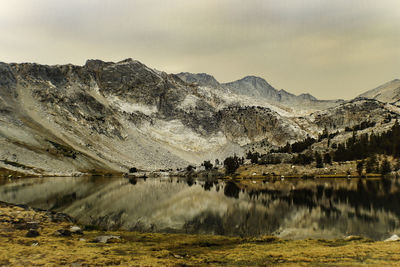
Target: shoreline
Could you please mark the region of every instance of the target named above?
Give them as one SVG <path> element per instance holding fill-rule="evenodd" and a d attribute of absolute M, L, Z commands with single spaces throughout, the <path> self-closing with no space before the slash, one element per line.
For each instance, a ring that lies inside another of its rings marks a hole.
<path fill-rule="evenodd" d="M 248 266 L 271 265 L 275 266 L 300 265 L 339 265 L 348 266 L 397 264 L 400 259 L 398 252 L 400 248 L 400 242 L 392 242 L 374 241 L 360 237 L 352 236 L 342 239 L 327 240 L 321 239 L 286 240 L 271 236 L 249 237 L 244 238 L 224 236 L 156 233 L 145 233 L 122 231 L 103 231 L 92 228 L 76 225 L 75 220 L 66 214 L 31 208 L 25 205 L 16 205 L 0 201 L 0 266 L 21 266 L 44 265 L 49 266 L 64 265 L 91 266 L 97 265 L 122 266 L 227 266 L 244 265 Z M 82 228 L 82 232 L 68 234 L 74 227 Z M 38 236 L 28 237 L 28 232 L 37 231 Z M 102 241 L 100 237 L 113 237 Z"/>
<path fill-rule="evenodd" d="M 209 170 L 206 170 L 200 166 L 196 169 L 189 171 L 184 169 L 178 170 L 138 170 L 134 172 L 123 172 L 99 170 L 65 173 L 54 172 L 52 173 L 38 173 L 24 172 L 20 170 L 15 170 L 11 168 L 0 167 L 0 179 L 8 179 L 53 177 L 115 177 L 138 178 L 178 177 L 199 179 L 214 180 L 219 179 L 224 180 L 235 179 L 239 180 L 252 179 L 277 179 L 281 178 L 296 179 L 341 178 L 381 178 L 385 176 L 379 173 L 366 173 L 364 170 L 361 175 L 357 171 L 357 161 L 346 161 L 344 162 L 334 162 L 331 164 L 326 164 L 321 168 L 316 168 L 314 163 L 306 165 L 295 165 L 290 163 L 268 164 L 269 165 L 246 163 L 241 165 L 236 169 L 234 173 L 228 174 L 225 173 L 225 168 L 221 165 Z M 390 172 L 388 176 L 399 177 L 400 170 Z"/>

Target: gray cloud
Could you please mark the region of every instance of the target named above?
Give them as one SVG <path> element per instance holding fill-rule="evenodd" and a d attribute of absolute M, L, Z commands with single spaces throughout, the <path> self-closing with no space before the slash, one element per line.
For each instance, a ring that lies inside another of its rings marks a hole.
<path fill-rule="evenodd" d="M 283 88 L 295 93 L 309 92 L 320 98 L 349 98 L 389 80 L 400 77 L 400 2 L 396 0 L 284 0 L 280 1 L 270 0 L 171 0 L 167 1 L 159 0 L 79 0 L 61 1 L 39 0 L 4 0 L 0 12 L 0 60 L 8 62 L 32 61 L 49 64 L 73 63 L 82 65 L 88 57 L 116 61 L 129 57 L 137 59 L 152 67 L 170 72 L 190 71 L 195 72 L 208 72 L 221 81 L 229 81 L 251 74 L 262 76 L 278 88 Z"/>

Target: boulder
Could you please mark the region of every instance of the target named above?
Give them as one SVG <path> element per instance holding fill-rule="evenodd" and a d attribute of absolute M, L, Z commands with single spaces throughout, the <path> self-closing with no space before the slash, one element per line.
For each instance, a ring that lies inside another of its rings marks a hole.
<path fill-rule="evenodd" d="M 384 242 L 388 242 L 399 241 L 400 239 L 400 237 L 397 235 L 395 234 L 393 235 L 389 238 L 385 239 Z"/>
<path fill-rule="evenodd" d="M 94 242 L 105 243 L 113 243 L 117 242 L 121 240 L 120 236 L 108 235 L 104 235 L 106 236 L 97 236 L 94 241 Z"/>
<path fill-rule="evenodd" d="M 54 234 L 54 235 L 59 236 L 67 237 L 72 235 L 71 231 L 67 229 L 61 229 L 57 230 Z"/>
<path fill-rule="evenodd" d="M 26 237 L 32 238 L 30 237 L 36 237 L 40 235 L 38 231 L 33 229 L 31 229 L 27 232 Z"/>
<path fill-rule="evenodd" d="M 78 226 L 71 226 L 69 230 L 72 234 L 76 234 L 83 235 L 82 229 Z"/>

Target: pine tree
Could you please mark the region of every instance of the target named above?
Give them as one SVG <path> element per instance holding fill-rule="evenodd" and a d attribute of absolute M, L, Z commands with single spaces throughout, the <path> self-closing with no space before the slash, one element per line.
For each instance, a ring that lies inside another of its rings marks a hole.
<path fill-rule="evenodd" d="M 209 161 L 204 161 L 202 165 L 204 166 L 206 170 L 211 170 L 213 166 L 213 164 Z"/>
<path fill-rule="evenodd" d="M 332 159 L 330 154 L 329 153 L 325 153 L 324 156 L 324 163 L 332 165 Z"/>
<path fill-rule="evenodd" d="M 229 157 L 224 160 L 224 165 L 226 172 L 226 174 L 231 174 L 235 172 L 238 167 L 239 169 L 240 164 L 239 159 L 236 155 L 233 157 Z"/>
<path fill-rule="evenodd" d="M 391 167 L 390 163 L 387 159 L 383 159 L 385 160 L 383 161 L 381 166 L 380 171 L 382 175 L 385 175 L 391 172 Z"/>
<path fill-rule="evenodd" d="M 361 176 L 363 171 L 364 166 L 364 162 L 363 160 L 358 162 L 357 163 L 357 167 L 356 165 L 357 169 L 357 172 L 359 176 Z"/>
<path fill-rule="evenodd" d="M 259 158 L 259 153 L 257 152 L 255 153 L 253 153 L 251 157 L 251 163 L 256 164 L 258 164 Z"/>
<path fill-rule="evenodd" d="M 323 163 L 321 155 L 317 152 L 315 152 L 315 158 L 316 164 L 316 168 L 323 168 Z"/>
<path fill-rule="evenodd" d="M 189 172 L 193 171 L 193 170 L 197 168 L 191 165 L 189 165 L 186 167 L 186 171 Z"/>
<path fill-rule="evenodd" d="M 371 156 L 367 162 L 365 167 L 366 169 L 366 173 L 371 173 L 375 171 L 378 164 L 377 159 L 376 161 L 376 156 L 374 155 L 372 156 Z"/>

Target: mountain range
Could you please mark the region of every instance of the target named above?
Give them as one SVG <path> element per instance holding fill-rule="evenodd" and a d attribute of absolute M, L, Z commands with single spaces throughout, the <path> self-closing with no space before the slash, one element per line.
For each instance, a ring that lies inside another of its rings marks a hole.
<path fill-rule="evenodd" d="M 253 99 L 261 99 L 275 105 L 291 109 L 294 111 L 304 111 L 306 106 L 308 111 L 313 110 L 317 110 L 334 106 L 339 103 L 345 102 L 342 100 L 319 100 L 310 94 L 306 93 L 297 96 L 282 89 L 278 90 L 271 86 L 267 81 L 262 78 L 254 76 L 247 76 L 241 79 L 232 82 L 224 83 L 220 83 L 212 76 L 204 73 L 194 74 L 185 72 L 177 74 L 183 81 L 201 86 L 212 87 L 232 94 L 250 97 Z"/>
<path fill-rule="evenodd" d="M 342 132 L 336 137 L 339 142 L 347 133 L 343 130 L 367 120 L 376 122 L 375 131 L 387 128 L 393 121 L 387 123 L 387 116 L 396 118 L 400 115 L 399 102 L 400 80 L 394 80 L 351 100 L 319 100 L 309 94 L 294 95 L 283 90 L 277 90 L 261 77 L 247 76 L 234 82 L 220 83 L 212 76 L 204 73 L 198 74 L 187 73 L 169 74 L 150 68 L 136 60 L 128 59 L 116 63 L 89 59 L 84 66 L 66 65 L 49 66 L 32 63 L 0 63 L 0 168 L 35 175 L 75 175 L 94 172 L 126 172 L 131 168 L 149 171 L 153 170 L 183 168 L 189 164 L 198 164 L 205 160 L 223 159 L 234 154 L 241 155 L 252 147 L 268 149 L 304 139 L 308 136 L 315 137 L 325 129 Z"/>

